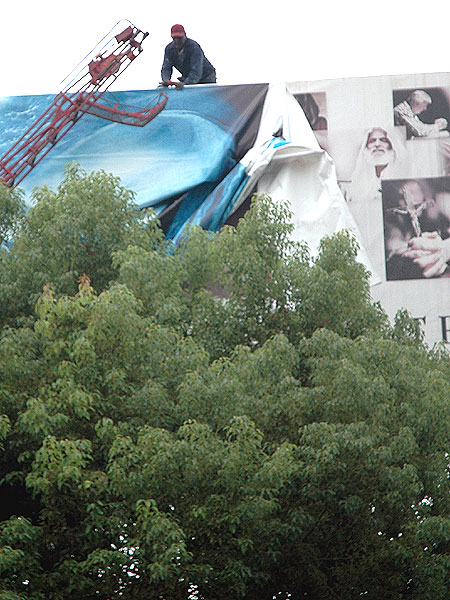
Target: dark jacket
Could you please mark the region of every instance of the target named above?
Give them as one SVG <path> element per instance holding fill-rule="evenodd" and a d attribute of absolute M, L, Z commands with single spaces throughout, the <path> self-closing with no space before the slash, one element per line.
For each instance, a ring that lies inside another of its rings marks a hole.
<path fill-rule="evenodd" d="M 216 83 L 216 74 L 215 69 L 205 56 L 202 49 L 198 43 L 191 39 L 187 38 L 184 45 L 181 57 L 173 42 L 169 43 L 165 48 L 164 59 L 162 67 L 161 74 L 163 80 L 170 80 L 172 75 L 172 70 L 174 67 L 183 75 L 178 79 L 186 84 L 211 83 Z"/>

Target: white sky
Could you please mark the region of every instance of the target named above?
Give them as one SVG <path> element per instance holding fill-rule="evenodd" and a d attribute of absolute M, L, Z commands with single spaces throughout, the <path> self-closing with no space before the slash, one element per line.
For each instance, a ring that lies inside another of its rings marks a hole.
<path fill-rule="evenodd" d="M 188 36 L 200 43 L 206 55 L 216 68 L 220 84 L 314 80 L 355 76 L 383 75 L 450 71 L 450 63 L 446 27 L 450 10 L 448 2 L 433 0 L 420 3 L 392 0 L 378 0 L 370 4 L 359 0 L 313 0 L 309 3 L 287 0 L 270 2 L 249 0 L 228 0 L 222 3 L 203 0 L 176 0 L 136 2 L 113 0 L 79 0 L 69 3 L 58 0 L 8 0 L 2 10 L 1 46 L 3 50 L 2 75 L 0 82 L 0 96 L 48 93 L 58 93 L 62 80 L 119 20 L 126 19 L 150 34 L 143 44 L 144 51 L 119 79 L 113 88 L 117 90 L 152 89 L 158 85 L 164 47 L 170 40 L 170 26 L 175 23 L 183 23 Z"/>

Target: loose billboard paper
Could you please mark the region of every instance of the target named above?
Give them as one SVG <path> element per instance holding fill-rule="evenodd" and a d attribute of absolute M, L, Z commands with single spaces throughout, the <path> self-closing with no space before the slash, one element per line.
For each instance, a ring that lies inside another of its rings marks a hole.
<path fill-rule="evenodd" d="M 156 212 L 168 237 L 178 243 L 191 223 L 216 232 L 225 222 L 235 222 L 255 191 L 270 193 L 275 199 L 291 201 L 295 224 L 294 238 L 308 242 L 314 254 L 321 237 L 345 227 L 356 227 L 337 184 L 332 161 L 318 143 L 302 109 L 284 85 L 254 84 L 229 86 L 206 85 L 186 86 L 181 91 L 165 88 L 168 98 L 162 111 L 143 127 L 134 127 L 85 114 L 35 167 L 20 184 L 30 200 L 34 186 L 46 185 L 55 188 L 62 179 L 64 166 L 74 160 L 88 171 L 102 169 L 120 177 L 123 184 L 136 193 L 136 202 L 142 208 L 150 207 Z M 0 103 L 0 155 L 6 152 L 35 121 L 50 104 L 54 96 L 4 97 Z M 108 101 L 134 113 L 154 98 L 157 90 L 108 93 Z M 369 261 L 363 252 L 362 260 Z"/>

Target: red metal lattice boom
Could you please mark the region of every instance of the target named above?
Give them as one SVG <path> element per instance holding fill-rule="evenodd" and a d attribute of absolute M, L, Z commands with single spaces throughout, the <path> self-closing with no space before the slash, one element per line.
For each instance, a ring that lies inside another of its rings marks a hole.
<path fill-rule="evenodd" d="M 10 188 L 22 181 L 28 174 L 48 153 L 55 145 L 74 125 L 85 112 L 95 113 L 95 105 L 109 87 L 142 51 L 141 43 L 148 35 L 132 25 L 130 25 L 106 44 L 108 48 L 107 52 L 99 54 L 84 67 L 74 81 L 70 82 L 54 99 L 49 107 L 0 159 L 0 179 Z M 158 105 L 158 109 L 152 108 L 151 115 L 156 116 L 164 106 L 168 98 L 164 95 Z"/>

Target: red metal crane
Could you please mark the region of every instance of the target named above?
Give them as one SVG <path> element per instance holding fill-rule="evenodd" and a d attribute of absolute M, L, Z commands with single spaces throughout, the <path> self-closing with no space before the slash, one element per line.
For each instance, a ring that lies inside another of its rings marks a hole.
<path fill-rule="evenodd" d="M 55 145 L 75 124 L 86 112 L 114 121 L 130 125 L 143 126 L 155 117 L 164 107 L 168 98 L 162 91 L 148 107 L 129 110 L 116 104 L 110 106 L 98 102 L 106 91 L 117 78 L 142 51 L 141 43 L 149 35 L 130 24 L 126 29 L 114 36 L 103 46 L 104 50 L 91 59 L 54 99 L 50 106 L 45 110 L 22 136 L 0 159 L 0 178 L 9 188 L 19 184 L 28 174 L 48 153 Z"/>

